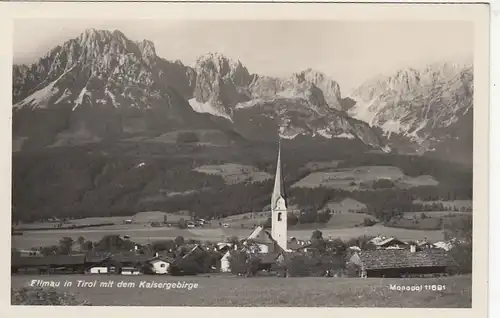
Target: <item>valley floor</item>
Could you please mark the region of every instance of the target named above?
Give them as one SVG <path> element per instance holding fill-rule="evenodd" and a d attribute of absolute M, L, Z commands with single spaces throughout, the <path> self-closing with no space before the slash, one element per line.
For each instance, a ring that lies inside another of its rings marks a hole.
<path fill-rule="evenodd" d="M 27 249 L 34 247 L 56 245 L 62 237 L 70 237 L 74 240 L 81 236 L 88 240 L 95 241 L 99 241 L 103 236 L 111 234 L 122 235 L 129 235 L 131 240 L 137 243 L 142 244 L 150 243 L 154 241 L 166 239 L 173 239 L 178 236 L 182 236 L 186 239 L 194 239 L 202 241 L 210 241 L 219 242 L 224 241 L 229 237 L 235 236 L 241 239 L 247 237 L 252 231 L 252 229 L 229 228 L 206 228 L 184 229 L 161 227 L 156 228 L 141 224 L 134 224 L 130 225 L 119 225 L 96 228 L 34 231 L 26 231 L 20 236 L 12 236 L 12 248 Z M 344 240 L 365 235 L 370 236 L 384 235 L 396 237 L 401 240 L 423 240 L 426 236 L 428 240 L 433 242 L 443 240 L 444 236 L 442 231 L 426 231 L 387 227 L 380 225 L 376 225 L 369 227 L 344 228 L 340 229 L 332 228 L 321 228 L 324 238 L 339 238 Z M 288 236 L 293 236 L 299 239 L 307 240 L 311 238 L 312 229 L 288 230 Z"/>
<path fill-rule="evenodd" d="M 12 276 L 12 288 L 18 288 L 29 285 L 33 279 L 42 279 L 46 281 L 61 281 L 61 291 L 77 293 L 79 298 L 88 301 L 95 306 L 230 306 L 238 307 L 243 306 L 257 307 L 261 306 L 302 307 L 372 307 L 471 308 L 472 284 L 471 275 L 434 278 L 391 279 L 370 278 L 366 279 L 354 278 L 318 278 L 314 277 L 300 278 L 260 277 L 247 278 L 221 275 L 192 277 L 152 276 L 137 276 L 133 277 L 85 275 L 47 276 L 21 276 Z M 140 281 L 168 282 L 173 283 L 182 282 L 199 284 L 197 288 L 169 289 L 139 288 Z M 439 285 L 445 286 L 445 291 L 404 291 L 392 290 L 391 286 Z M 76 288 L 77 280 L 97 281 L 97 288 Z M 118 281 L 134 282 L 136 287 L 122 288 L 116 287 Z M 99 287 L 99 283 L 111 280 L 115 281 L 114 287 Z M 73 281 L 73 287 L 62 287 L 63 281 Z"/>

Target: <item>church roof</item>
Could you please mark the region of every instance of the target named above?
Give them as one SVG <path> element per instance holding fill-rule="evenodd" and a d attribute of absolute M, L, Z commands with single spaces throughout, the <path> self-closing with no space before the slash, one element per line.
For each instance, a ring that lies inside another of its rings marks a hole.
<path fill-rule="evenodd" d="M 276 170 L 274 187 L 273 190 L 271 201 L 271 209 L 275 209 L 277 202 L 280 197 L 286 199 L 286 195 L 285 193 L 283 177 L 281 163 L 281 143 L 279 143 L 278 154 Z"/>
<path fill-rule="evenodd" d="M 252 240 L 256 242 L 257 243 L 274 243 L 274 241 L 271 236 L 272 235 L 261 226 L 258 226 L 247 238 L 247 240 Z"/>

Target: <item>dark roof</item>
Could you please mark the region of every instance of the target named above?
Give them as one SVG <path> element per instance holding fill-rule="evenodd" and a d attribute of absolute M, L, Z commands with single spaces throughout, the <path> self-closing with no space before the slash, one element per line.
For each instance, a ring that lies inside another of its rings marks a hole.
<path fill-rule="evenodd" d="M 174 259 L 166 256 L 156 256 L 158 257 L 153 257 L 148 259 L 148 262 L 151 262 L 155 260 L 159 260 L 169 263 L 173 263 L 174 261 Z"/>
<path fill-rule="evenodd" d="M 121 263 L 146 262 L 154 256 L 150 254 L 140 254 L 133 252 L 123 252 L 121 253 L 114 254 L 109 258 L 112 260 Z"/>
<path fill-rule="evenodd" d="M 439 249 L 429 249 L 421 251 L 413 252 L 407 249 L 379 249 L 381 250 L 365 251 L 359 252 L 358 254 L 366 270 L 375 269 L 403 268 L 426 267 L 441 267 L 454 266 L 457 264 L 454 260 L 446 251 Z"/>
<path fill-rule="evenodd" d="M 92 251 L 86 253 L 86 262 L 89 263 L 99 263 L 111 257 L 112 256 L 110 253 L 106 252 L 98 252 Z"/>
<path fill-rule="evenodd" d="M 11 262 L 11 266 L 15 267 L 32 266 L 54 266 L 77 265 L 81 265 L 85 264 L 85 257 L 82 253 L 82 255 L 55 255 L 36 257 L 27 257 L 13 256 Z"/>

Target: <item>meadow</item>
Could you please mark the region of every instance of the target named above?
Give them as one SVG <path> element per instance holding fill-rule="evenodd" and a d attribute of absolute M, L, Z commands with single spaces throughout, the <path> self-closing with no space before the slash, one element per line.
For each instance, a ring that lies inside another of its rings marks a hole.
<path fill-rule="evenodd" d="M 222 177 L 226 184 L 235 184 L 245 182 L 262 182 L 273 178 L 268 172 L 260 171 L 256 168 L 252 166 L 231 163 L 227 163 L 222 165 L 206 165 L 195 168 L 194 171 L 211 175 L 216 175 Z"/>
<path fill-rule="evenodd" d="M 435 186 L 439 184 L 431 175 L 423 175 L 412 177 L 405 175 L 400 168 L 391 166 L 359 166 L 357 167 L 345 168 L 329 171 L 313 172 L 292 185 L 292 187 L 305 188 L 314 188 L 322 186 L 327 188 L 340 189 L 348 191 L 354 191 L 363 189 L 359 184 L 373 182 L 382 179 L 392 180 L 399 188 L 407 188 L 421 186 Z"/>
<path fill-rule="evenodd" d="M 365 279 L 353 278 L 324 278 L 318 277 L 296 278 L 262 277 L 248 278 L 216 274 L 191 277 L 153 276 L 139 276 L 131 277 L 86 275 L 44 276 L 12 276 L 11 283 L 12 288 L 19 288 L 28 285 L 32 279 L 40 279 L 56 281 L 73 281 L 73 287 L 58 287 L 63 291 L 77 293 L 78 298 L 88 301 L 95 306 L 202 306 L 295 307 L 372 307 L 471 308 L 472 284 L 471 275 L 436 278 L 413 278 L 409 279 L 369 278 Z M 187 289 L 154 289 L 138 288 L 139 283 L 144 280 L 148 281 L 177 283 L 182 282 L 199 284 L 197 288 Z M 429 285 L 445 285 L 445 291 L 403 291 L 391 290 L 391 284 L 400 286 Z M 77 280 L 97 281 L 97 288 L 76 288 Z M 120 288 L 116 286 L 119 281 L 135 282 L 136 288 Z M 115 280 L 114 287 L 99 287 L 99 282 Z"/>

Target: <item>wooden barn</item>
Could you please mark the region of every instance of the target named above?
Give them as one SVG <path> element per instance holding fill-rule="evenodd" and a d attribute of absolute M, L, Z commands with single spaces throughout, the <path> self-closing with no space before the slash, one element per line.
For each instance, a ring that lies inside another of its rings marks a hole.
<path fill-rule="evenodd" d="M 449 268 L 458 266 L 455 260 L 445 251 L 441 249 L 426 249 L 418 251 L 414 248 L 409 249 L 384 249 L 356 252 L 349 258 L 349 263 L 357 266 L 359 270 L 359 277 L 390 277 L 394 278 L 407 277 L 436 275 L 445 274 Z"/>

